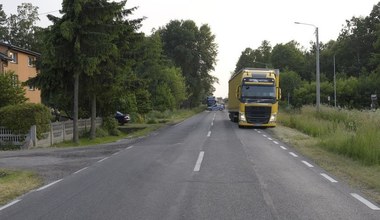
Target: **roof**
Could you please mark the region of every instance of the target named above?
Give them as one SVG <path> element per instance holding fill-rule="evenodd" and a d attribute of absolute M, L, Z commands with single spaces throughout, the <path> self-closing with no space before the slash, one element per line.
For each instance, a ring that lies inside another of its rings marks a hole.
<path fill-rule="evenodd" d="M 9 57 L 5 54 L 0 52 L 0 60 L 8 60 L 9 61 L 13 59 Z"/>
<path fill-rule="evenodd" d="M 0 45 L 3 46 L 7 47 L 12 50 L 25 53 L 31 55 L 35 56 L 39 56 L 41 55 L 40 53 L 25 49 L 24 49 L 20 47 L 18 47 L 14 45 L 3 42 L 0 41 Z"/>

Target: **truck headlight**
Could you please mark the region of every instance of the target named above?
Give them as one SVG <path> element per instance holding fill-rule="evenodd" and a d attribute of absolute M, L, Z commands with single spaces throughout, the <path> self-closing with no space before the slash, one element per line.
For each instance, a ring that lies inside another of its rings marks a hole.
<path fill-rule="evenodd" d="M 246 122 L 246 118 L 244 112 L 239 112 L 239 121 L 241 121 Z"/>
<path fill-rule="evenodd" d="M 276 122 L 277 114 L 272 114 L 269 121 L 270 123 L 275 122 Z"/>

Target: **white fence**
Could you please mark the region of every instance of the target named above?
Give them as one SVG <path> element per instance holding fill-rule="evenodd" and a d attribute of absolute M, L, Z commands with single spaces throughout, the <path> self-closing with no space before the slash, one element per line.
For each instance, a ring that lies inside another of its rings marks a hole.
<path fill-rule="evenodd" d="M 59 122 L 55 122 L 50 124 L 50 132 L 42 133 L 41 138 L 37 139 L 37 133 L 36 126 L 32 126 L 30 130 L 29 134 L 21 135 L 16 135 L 12 134 L 12 131 L 6 129 L 0 126 L 0 144 L 7 143 L 20 146 L 22 145 L 22 148 L 41 147 L 48 147 L 54 144 L 73 139 L 73 123 L 70 119 L 69 121 Z M 79 119 L 78 122 L 78 131 L 82 134 L 90 130 L 91 124 L 91 119 Z M 96 118 L 96 127 L 99 127 L 102 123 L 102 118 Z"/>

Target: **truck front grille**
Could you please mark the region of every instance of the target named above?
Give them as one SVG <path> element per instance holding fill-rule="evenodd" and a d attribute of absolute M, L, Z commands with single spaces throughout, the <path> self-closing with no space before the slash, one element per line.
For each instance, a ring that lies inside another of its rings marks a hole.
<path fill-rule="evenodd" d="M 253 106 L 246 106 L 245 109 L 245 113 L 246 119 L 248 123 L 257 124 L 267 124 L 269 121 L 271 114 L 271 107 Z"/>

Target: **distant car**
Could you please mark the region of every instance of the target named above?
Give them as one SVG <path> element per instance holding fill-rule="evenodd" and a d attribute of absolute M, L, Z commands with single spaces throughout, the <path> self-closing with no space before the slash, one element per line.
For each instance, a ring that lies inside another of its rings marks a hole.
<path fill-rule="evenodd" d="M 215 104 L 215 105 L 207 107 L 207 110 L 210 111 L 216 111 L 220 110 L 220 111 L 224 110 L 224 105 Z"/>
<path fill-rule="evenodd" d="M 130 118 L 129 114 L 124 114 L 118 111 L 117 111 L 115 115 L 115 119 L 117 120 L 120 125 L 125 125 L 123 124 L 128 123 L 130 122 Z"/>

